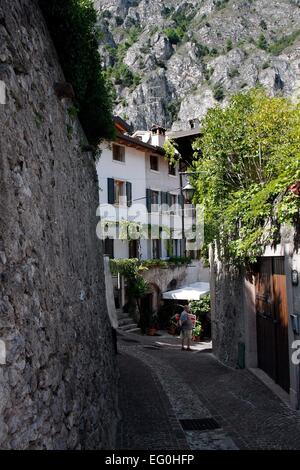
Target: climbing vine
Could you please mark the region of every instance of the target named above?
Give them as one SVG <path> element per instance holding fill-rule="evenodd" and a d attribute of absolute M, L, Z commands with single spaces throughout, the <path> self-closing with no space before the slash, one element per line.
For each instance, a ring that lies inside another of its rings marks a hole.
<path fill-rule="evenodd" d="M 233 97 L 228 107 L 224 109 L 218 107 L 210 109 L 202 125 L 202 137 L 197 140 L 194 145 L 195 152 L 193 166 L 199 172 L 194 181 L 196 189 L 195 202 L 204 204 L 205 210 L 205 238 L 206 244 L 216 241 L 219 248 L 219 255 L 235 264 L 244 264 L 255 260 L 262 252 L 266 245 L 276 243 L 280 238 L 280 228 L 282 224 L 299 224 L 300 193 L 297 189 L 297 185 L 291 186 L 300 179 L 300 106 L 282 97 L 269 98 L 260 88 Z"/>
<path fill-rule="evenodd" d="M 101 66 L 101 61 L 98 51 L 99 32 L 97 30 L 97 13 L 91 0 L 38 0 L 52 37 L 67 81 L 71 83 L 75 92 L 75 103 L 80 121 L 91 144 L 97 145 L 101 138 L 112 138 L 114 134 L 114 128 L 112 118 L 112 99 L 109 85 L 103 78 Z"/>
<path fill-rule="evenodd" d="M 169 140 L 166 140 L 163 146 L 163 148 L 165 152 L 165 157 L 169 164 L 173 166 L 178 165 L 180 158 L 181 160 L 181 156 L 178 150 L 178 146 L 176 142 L 171 139 L 167 139 Z"/>

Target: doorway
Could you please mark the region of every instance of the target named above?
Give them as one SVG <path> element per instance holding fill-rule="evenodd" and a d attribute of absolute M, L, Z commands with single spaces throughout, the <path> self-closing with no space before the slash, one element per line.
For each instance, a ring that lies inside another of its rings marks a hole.
<path fill-rule="evenodd" d="M 286 290 L 286 276 L 284 270 L 284 257 L 265 257 L 259 259 L 257 269 L 255 288 L 256 300 L 257 343 L 258 363 L 258 367 L 265 371 L 275 382 L 288 392 L 290 387 L 289 360 L 288 323 L 288 310 Z"/>

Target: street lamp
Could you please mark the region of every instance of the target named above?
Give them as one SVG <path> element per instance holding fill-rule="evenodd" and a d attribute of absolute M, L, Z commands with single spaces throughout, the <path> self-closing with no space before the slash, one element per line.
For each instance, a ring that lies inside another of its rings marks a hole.
<path fill-rule="evenodd" d="M 180 190 L 183 201 L 182 214 L 182 234 L 183 244 L 182 248 L 183 252 L 183 255 L 186 256 L 186 248 L 185 231 L 185 227 L 184 220 L 185 214 L 184 207 L 185 201 L 190 202 L 191 202 L 192 199 L 195 192 L 195 188 L 188 182 L 183 188 L 183 175 L 188 176 L 196 174 L 196 172 L 179 172 L 180 180 Z"/>
<path fill-rule="evenodd" d="M 189 183 L 187 183 L 182 189 L 182 193 L 184 197 L 184 198 L 187 202 L 191 202 L 195 192 L 195 188 Z"/>

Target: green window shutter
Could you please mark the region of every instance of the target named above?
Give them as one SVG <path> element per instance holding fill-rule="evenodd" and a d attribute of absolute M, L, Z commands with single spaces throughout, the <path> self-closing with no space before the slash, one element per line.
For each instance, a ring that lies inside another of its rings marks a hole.
<path fill-rule="evenodd" d="M 172 198 L 170 193 L 168 193 L 170 192 L 166 193 L 167 199 L 167 203 L 170 207 L 172 204 Z"/>
<path fill-rule="evenodd" d="M 130 182 L 126 182 L 126 191 L 127 205 L 128 207 L 132 206 L 132 183 Z"/>
<path fill-rule="evenodd" d="M 185 206 L 184 205 L 184 199 L 183 195 L 179 195 L 178 198 L 178 202 L 181 207 Z"/>
<path fill-rule="evenodd" d="M 146 203 L 147 211 L 150 212 L 151 212 L 151 189 L 146 189 Z"/>
<path fill-rule="evenodd" d="M 161 204 L 166 204 L 167 202 L 167 193 L 162 191 L 160 194 L 161 200 Z"/>
<path fill-rule="evenodd" d="M 108 204 L 114 204 L 115 202 L 115 194 L 114 179 L 112 178 L 108 178 Z"/>

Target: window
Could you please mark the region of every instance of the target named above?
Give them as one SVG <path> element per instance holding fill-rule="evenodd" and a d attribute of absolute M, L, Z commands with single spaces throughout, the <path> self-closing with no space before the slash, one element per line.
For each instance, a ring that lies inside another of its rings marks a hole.
<path fill-rule="evenodd" d="M 168 167 L 168 171 L 169 175 L 176 176 L 176 167 L 173 165 L 169 164 Z"/>
<path fill-rule="evenodd" d="M 153 239 L 152 242 L 152 258 L 155 259 L 160 259 L 161 257 L 161 240 L 159 239 Z"/>
<path fill-rule="evenodd" d="M 170 205 L 171 207 L 176 205 L 177 203 L 177 195 L 172 194 L 171 193 L 169 197 Z"/>
<path fill-rule="evenodd" d="M 119 145 L 113 144 L 113 159 L 114 161 L 125 162 L 125 147 Z"/>
<path fill-rule="evenodd" d="M 159 192 L 157 191 L 152 190 L 151 193 L 151 204 L 154 205 L 158 205 L 159 203 Z"/>
<path fill-rule="evenodd" d="M 130 240 L 129 243 L 129 258 L 139 258 L 138 241 L 136 240 Z"/>
<path fill-rule="evenodd" d="M 146 189 L 146 204 L 148 212 L 155 212 L 159 211 L 159 206 L 160 202 L 159 191 L 148 189 Z"/>
<path fill-rule="evenodd" d="M 109 258 L 114 258 L 114 240 L 109 238 L 106 238 L 104 241 L 103 252 L 104 250 L 104 255 L 109 256 Z"/>
<path fill-rule="evenodd" d="M 178 248 L 179 243 L 177 242 L 180 240 L 174 239 L 172 241 L 172 246 L 173 256 L 178 257 L 176 256 L 180 256 L 179 247 Z"/>
<path fill-rule="evenodd" d="M 150 155 L 150 169 L 155 171 L 159 171 L 159 168 L 158 157 L 153 155 Z"/>
<path fill-rule="evenodd" d="M 114 196 L 115 194 L 114 204 L 121 205 L 125 205 L 126 200 L 125 202 L 126 197 L 125 192 L 125 185 L 124 181 L 115 180 L 114 183 Z"/>

